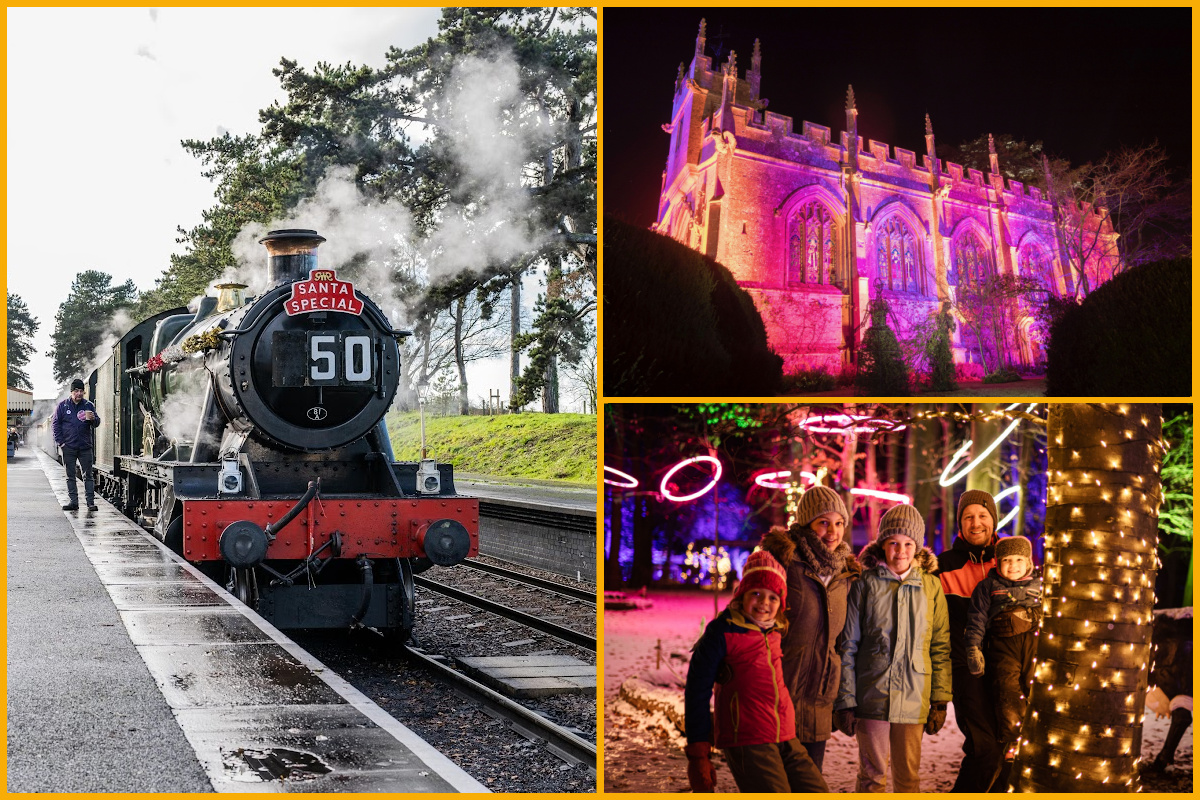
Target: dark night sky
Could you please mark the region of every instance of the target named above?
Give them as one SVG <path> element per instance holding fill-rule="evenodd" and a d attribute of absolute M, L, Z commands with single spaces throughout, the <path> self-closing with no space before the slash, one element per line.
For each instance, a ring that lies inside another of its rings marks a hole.
<path fill-rule="evenodd" d="M 919 162 L 924 152 L 924 113 L 930 113 L 939 146 L 961 143 L 987 132 L 1044 142 L 1048 153 L 1078 165 L 1126 145 L 1148 144 L 1157 137 L 1177 169 L 1190 173 L 1191 129 L 1191 9 L 753 9 L 609 8 L 604 11 L 603 138 L 605 211 L 642 227 L 653 223 L 669 139 L 659 126 L 669 121 L 674 80 L 679 62 L 690 63 L 700 18 L 707 18 L 708 56 L 721 45 L 720 64 L 735 49 L 741 77 L 749 66 L 754 38 L 762 39 L 762 95 L 770 100 L 769 110 L 793 118 L 796 131 L 804 120 L 831 127 L 835 143 L 845 126 L 844 105 L 847 84 L 854 85 L 860 136 L 915 151 Z"/>

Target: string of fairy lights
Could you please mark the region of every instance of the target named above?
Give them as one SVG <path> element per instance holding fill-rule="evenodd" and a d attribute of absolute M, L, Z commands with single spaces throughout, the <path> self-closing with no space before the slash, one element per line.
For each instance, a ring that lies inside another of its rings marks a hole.
<path fill-rule="evenodd" d="M 1162 437 L 1162 418 L 1147 407 L 1130 404 L 1052 404 L 1049 416 L 1048 472 L 1043 607 L 1027 717 L 1023 728 L 1010 791 L 1131 791 L 1136 784 L 1153 621 L 1154 575 L 1157 565 L 1157 516 L 1162 500 L 1158 468 L 1167 446 Z"/>

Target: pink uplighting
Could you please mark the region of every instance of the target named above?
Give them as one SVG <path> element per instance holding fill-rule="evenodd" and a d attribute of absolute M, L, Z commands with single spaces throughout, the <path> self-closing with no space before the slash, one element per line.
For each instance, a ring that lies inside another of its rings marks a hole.
<path fill-rule="evenodd" d="M 604 478 L 604 483 L 623 488 L 634 488 L 638 486 L 638 480 L 634 477 L 626 473 L 606 465 L 604 468 L 605 471 L 613 474 L 620 478 L 624 479 L 625 482 L 610 479 L 607 477 Z"/>
<path fill-rule="evenodd" d="M 800 423 L 800 427 L 804 428 L 813 433 L 832 433 L 845 435 L 852 431 L 857 434 L 864 433 L 872 433 L 885 427 L 890 431 L 897 431 L 902 430 L 907 426 L 902 424 L 897 425 L 893 422 L 864 415 L 830 414 L 809 417 Z"/>
<path fill-rule="evenodd" d="M 664 476 L 660 485 L 660 492 L 665 498 L 677 502 L 686 502 L 700 497 L 715 487 L 722 474 L 722 467 L 718 459 L 712 456 L 702 455 L 681 461 L 670 469 Z M 715 466 L 711 482 L 702 489 L 692 494 L 681 496 L 672 495 L 668 488 L 668 481 L 675 473 L 685 467 L 702 461 L 711 463 Z"/>
<path fill-rule="evenodd" d="M 756 484 L 765 488 L 774 489 L 786 489 L 790 488 L 792 484 L 785 482 L 779 482 L 779 479 L 785 479 L 791 476 L 792 472 L 788 470 L 765 473 L 759 475 L 754 478 Z M 807 471 L 802 471 L 800 475 L 803 481 L 806 486 L 816 483 L 816 475 Z"/>

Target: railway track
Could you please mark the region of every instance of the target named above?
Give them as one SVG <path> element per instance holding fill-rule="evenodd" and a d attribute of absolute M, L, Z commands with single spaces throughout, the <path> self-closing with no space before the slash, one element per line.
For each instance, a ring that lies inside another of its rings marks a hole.
<path fill-rule="evenodd" d="M 321 634 L 303 644 L 321 650 L 319 658 L 386 709 L 426 737 L 444 737 L 452 750 L 467 749 L 468 755 L 458 762 L 474 776 L 498 791 L 592 791 L 596 774 L 595 735 L 596 699 L 593 692 L 510 699 L 465 672 L 458 660 L 483 656 L 533 656 L 564 651 L 587 664 L 594 659 L 596 637 L 577 628 L 595 624 L 595 594 L 505 568 L 463 569 L 461 564 L 451 568 L 434 568 L 415 578 L 418 589 L 417 629 L 399 662 L 380 648 L 347 646 L 353 639 Z M 504 597 L 502 604 L 489 597 Z"/>
<path fill-rule="evenodd" d="M 594 741 L 589 741 L 459 672 L 444 662 L 443 658 L 428 655 L 416 648 L 410 646 L 405 648 L 410 656 L 424 667 L 450 683 L 458 690 L 468 695 L 471 700 L 485 707 L 491 714 L 499 717 L 515 730 L 531 740 L 543 744 L 546 749 L 569 763 L 587 766 L 594 776 L 596 767 L 596 746 Z"/>
<path fill-rule="evenodd" d="M 414 581 L 419 586 L 439 593 L 458 601 L 497 615 L 551 636 L 564 642 L 596 652 L 596 636 L 588 635 L 537 616 L 476 595 L 447 584 L 420 576 L 415 576 Z"/>
<path fill-rule="evenodd" d="M 575 600 L 596 601 L 596 591 L 592 589 L 580 589 L 489 563 L 476 560 L 467 560 L 456 566 L 460 568 L 464 567 L 494 575 L 517 582 L 553 592 Z"/>

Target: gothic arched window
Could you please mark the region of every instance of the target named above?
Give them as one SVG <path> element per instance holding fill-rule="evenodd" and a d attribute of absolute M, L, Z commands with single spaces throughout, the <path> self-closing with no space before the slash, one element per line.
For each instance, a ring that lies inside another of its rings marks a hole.
<path fill-rule="evenodd" d="M 991 274 L 991 263 L 988 257 L 987 250 L 974 232 L 968 232 L 959 239 L 954 247 L 954 267 L 953 276 L 959 285 L 979 283 Z"/>
<path fill-rule="evenodd" d="M 835 218 L 822 203 L 814 199 L 809 201 L 796 210 L 789 223 L 788 283 L 792 284 L 807 283 L 828 284 L 833 282 L 836 255 Z"/>
<path fill-rule="evenodd" d="M 1059 294 L 1057 282 L 1054 278 L 1050 262 L 1044 250 L 1036 244 L 1028 243 L 1020 249 L 1020 271 L 1022 275 L 1033 278 L 1039 282 L 1043 288 L 1055 295 Z"/>
<path fill-rule="evenodd" d="M 877 276 L 887 288 L 897 291 L 905 291 L 924 294 L 926 288 L 921 266 L 922 260 L 916 239 L 909 228 L 898 215 L 894 215 L 883 224 L 877 236 L 877 254 L 876 258 Z"/>

